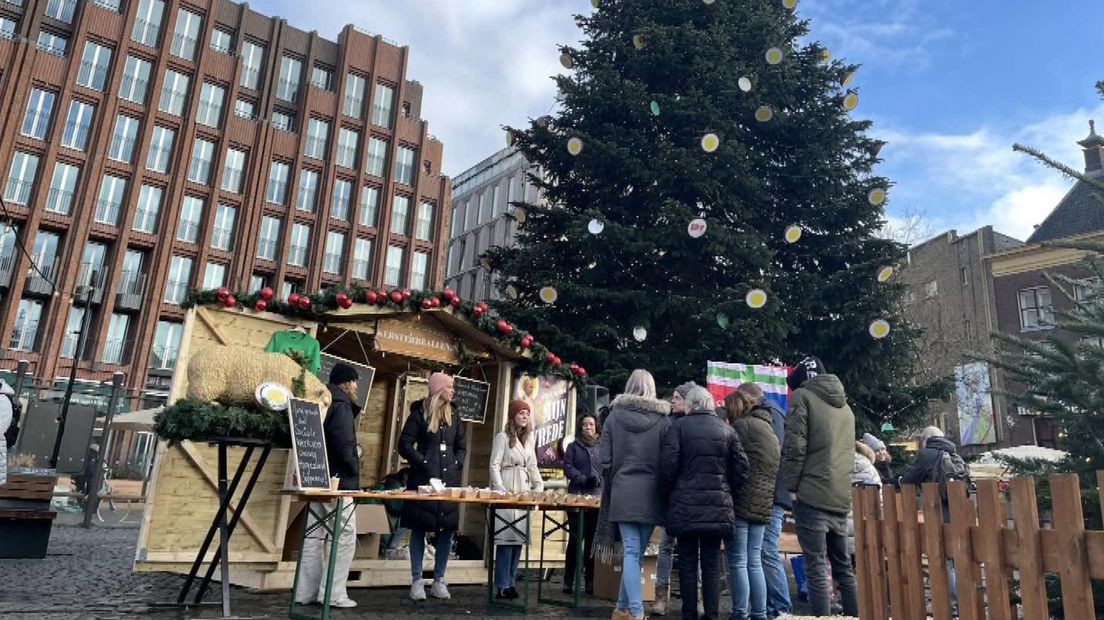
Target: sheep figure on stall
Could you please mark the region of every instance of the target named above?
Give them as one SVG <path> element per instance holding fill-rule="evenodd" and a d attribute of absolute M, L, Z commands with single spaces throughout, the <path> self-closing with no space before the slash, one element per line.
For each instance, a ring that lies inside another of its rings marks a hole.
<path fill-rule="evenodd" d="M 326 385 L 312 374 L 303 371 L 302 367 L 286 354 L 259 351 L 251 347 L 216 345 L 209 345 L 196 352 L 190 359 L 187 369 L 188 388 L 186 397 L 203 401 L 213 401 L 225 405 L 247 405 L 255 402 L 255 389 L 263 383 L 270 382 L 278 383 L 291 389 L 299 382 L 303 382 L 303 399 L 318 403 L 324 413 L 329 407 L 332 397 Z"/>

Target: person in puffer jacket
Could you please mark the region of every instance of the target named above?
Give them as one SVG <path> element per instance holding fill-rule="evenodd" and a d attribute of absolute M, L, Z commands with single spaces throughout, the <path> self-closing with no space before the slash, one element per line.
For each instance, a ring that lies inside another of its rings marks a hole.
<path fill-rule="evenodd" d="M 748 473 L 748 461 L 736 432 L 715 416 L 712 395 L 704 387 L 694 387 L 687 395 L 691 412 L 673 423 L 664 440 L 660 461 L 660 493 L 667 501 L 666 525 L 668 533 L 677 537 L 683 620 L 697 620 L 697 572 L 700 556 L 704 615 L 705 620 L 717 620 L 719 613 L 720 581 L 720 546 L 731 534 L 735 520 L 734 499 L 741 495 Z"/>
<path fill-rule="evenodd" d="M 731 422 L 748 457 L 750 468 L 748 479 L 739 495 L 735 497 L 735 526 L 732 534 L 726 541 L 732 609 L 731 619 L 767 620 L 767 593 L 766 580 L 762 565 L 762 546 L 766 527 L 772 517 L 776 479 L 780 462 L 780 445 L 771 425 L 771 411 L 759 403 L 760 399 L 738 390 L 726 396 L 725 403 L 731 417 Z"/>
<path fill-rule="evenodd" d="M 879 487 L 882 485 L 880 475 L 874 465 L 875 453 L 864 441 L 855 441 L 854 463 L 851 476 L 853 486 L 875 486 Z M 853 510 L 848 515 L 848 555 L 855 556 L 855 538 L 853 516 Z"/>
<path fill-rule="evenodd" d="M 587 495 L 601 495 L 602 491 L 599 446 L 600 433 L 597 416 L 580 406 L 574 439 L 568 446 L 565 453 L 563 469 L 569 483 L 568 488 L 569 493 Z M 569 516 L 569 543 L 567 553 L 563 589 L 564 593 L 573 593 L 578 560 L 577 553 L 579 536 L 583 537 L 584 548 L 583 553 L 584 562 L 583 571 L 586 594 L 593 594 L 594 578 L 593 543 L 598 517 L 598 509 L 582 509 L 583 526 L 580 533 L 576 516 Z"/>

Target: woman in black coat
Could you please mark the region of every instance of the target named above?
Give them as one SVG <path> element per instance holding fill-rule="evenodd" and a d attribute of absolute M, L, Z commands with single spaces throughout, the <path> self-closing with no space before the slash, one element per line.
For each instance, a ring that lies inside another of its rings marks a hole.
<path fill-rule="evenodd" d="M 447 487 L 460 486 L 461 471 L 466 453 L 466 440 L 462 421 L 452 412 L 453 378 L 443 373 L 433 373 L 429 379 L 429 395 L 426 399 L 413 403 L 399 440 L 398 452 L 409 463 L 410 469 L 406 489 L 416 491 L 421 485 L 428 485 L 432 478 L 440 479 Z M 401 526 L 410 529 L 410 557 L 412 576 L 411 599 L 417 601 L 426 600 L 426 592 L 422 582 L 422 565 L 426 533 L 436 532 L 434 581 L 429 593 L 436 598 L 449 599 L 450 595 L 444 580 L 453 537 L 459 524 L 458 504 L 448 502 L 406 501 L 403 506 Z"/>
<path fill-rule="evenodd" d="M 598 442 L 600 437 L 600 430 L 597 417 L 585 409 L 580 409 L 573 442 L 567 448 L 563 461 L 563 469 L 569 483 L 568 491 L 573 494 L 601 496 L 602 492 L 602 482 Z M 578 561 L 577 554 L 579 537 L 582 536 L 584 543 L 583 548 L 585 590 L 587 594 L 593 594 L 594 572 L 593 541 L 598 519 L 598 509 L 580 509 L 583 514 L 583 527 L 580 533 L 576 515 L 569 515 L 569 545 L 567 551 L 563 592 L 572 594 Z"/>
<path fill-rule="evenodd" d="M 733 497 L 738 495 L 748 475 L 749 464 L 735 431 L 715 416 L 713 398 L 709 391 L 699 386 L 690 390 L 685 399 L 690 402 L 691 412 L 673 423 L 665 436 L 660 459 L 660 493 L 667 502 L 666 529 L 669 534 L 678 537 L 679 574 L 682 592 L 682 616 L 684 620 L 697 620 L 697 570 L 700 554 L 705 620 L 715 620 L 719 617 L 720 573 L 720 552 L 722 540 L 731 534 L 735 519 Z"/>

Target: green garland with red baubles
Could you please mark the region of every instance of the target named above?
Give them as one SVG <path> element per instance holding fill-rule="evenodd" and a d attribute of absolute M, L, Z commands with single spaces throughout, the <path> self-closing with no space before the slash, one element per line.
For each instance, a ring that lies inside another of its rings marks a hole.
<path fill-rule="evenodd" d="M 324 291 L 308 295 L 292 293 L 285 301 L 276 298 L 273 289 L 265 287 L 254 293 L 230 290 L 226 288 L 200 290 L 192 289 L 180 306 L 185 308 L 210 305 L 262 312 L 270 312 L 289 317 L 308 319 L 340 309 L 351 309 L 356 303 L 413 312 L 444 310 L 461 317 L 505 346 L 510 347 L 521 353 L 527 351 L 531 354 L 523 368 L 527 373 L 538 376 L 554 376 L 572 381 L 580 392 L 588 382 L 586 369 L 573 362 L 566 364 L 552 352 L 535 340 L 533 335 L 491 314 L 487 303 L 461 300 L 449 287 L 439 291 L 400 289 L 383 290 L 352 285 L 348 287 L 330 287 Z"/>

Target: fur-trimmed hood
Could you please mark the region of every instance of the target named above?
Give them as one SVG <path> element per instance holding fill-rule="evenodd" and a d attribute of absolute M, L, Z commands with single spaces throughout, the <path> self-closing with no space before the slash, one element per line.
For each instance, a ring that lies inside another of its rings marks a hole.
<path fill-rule="evenodd" d="M 615 398 L 611 406 L 611 416 L 616 415 L 627 431 L 637 433 L 649 430 L 669 415 L 671 408 L 669 403 L 658 399 L 628 394 L 621 394 Z"/>

